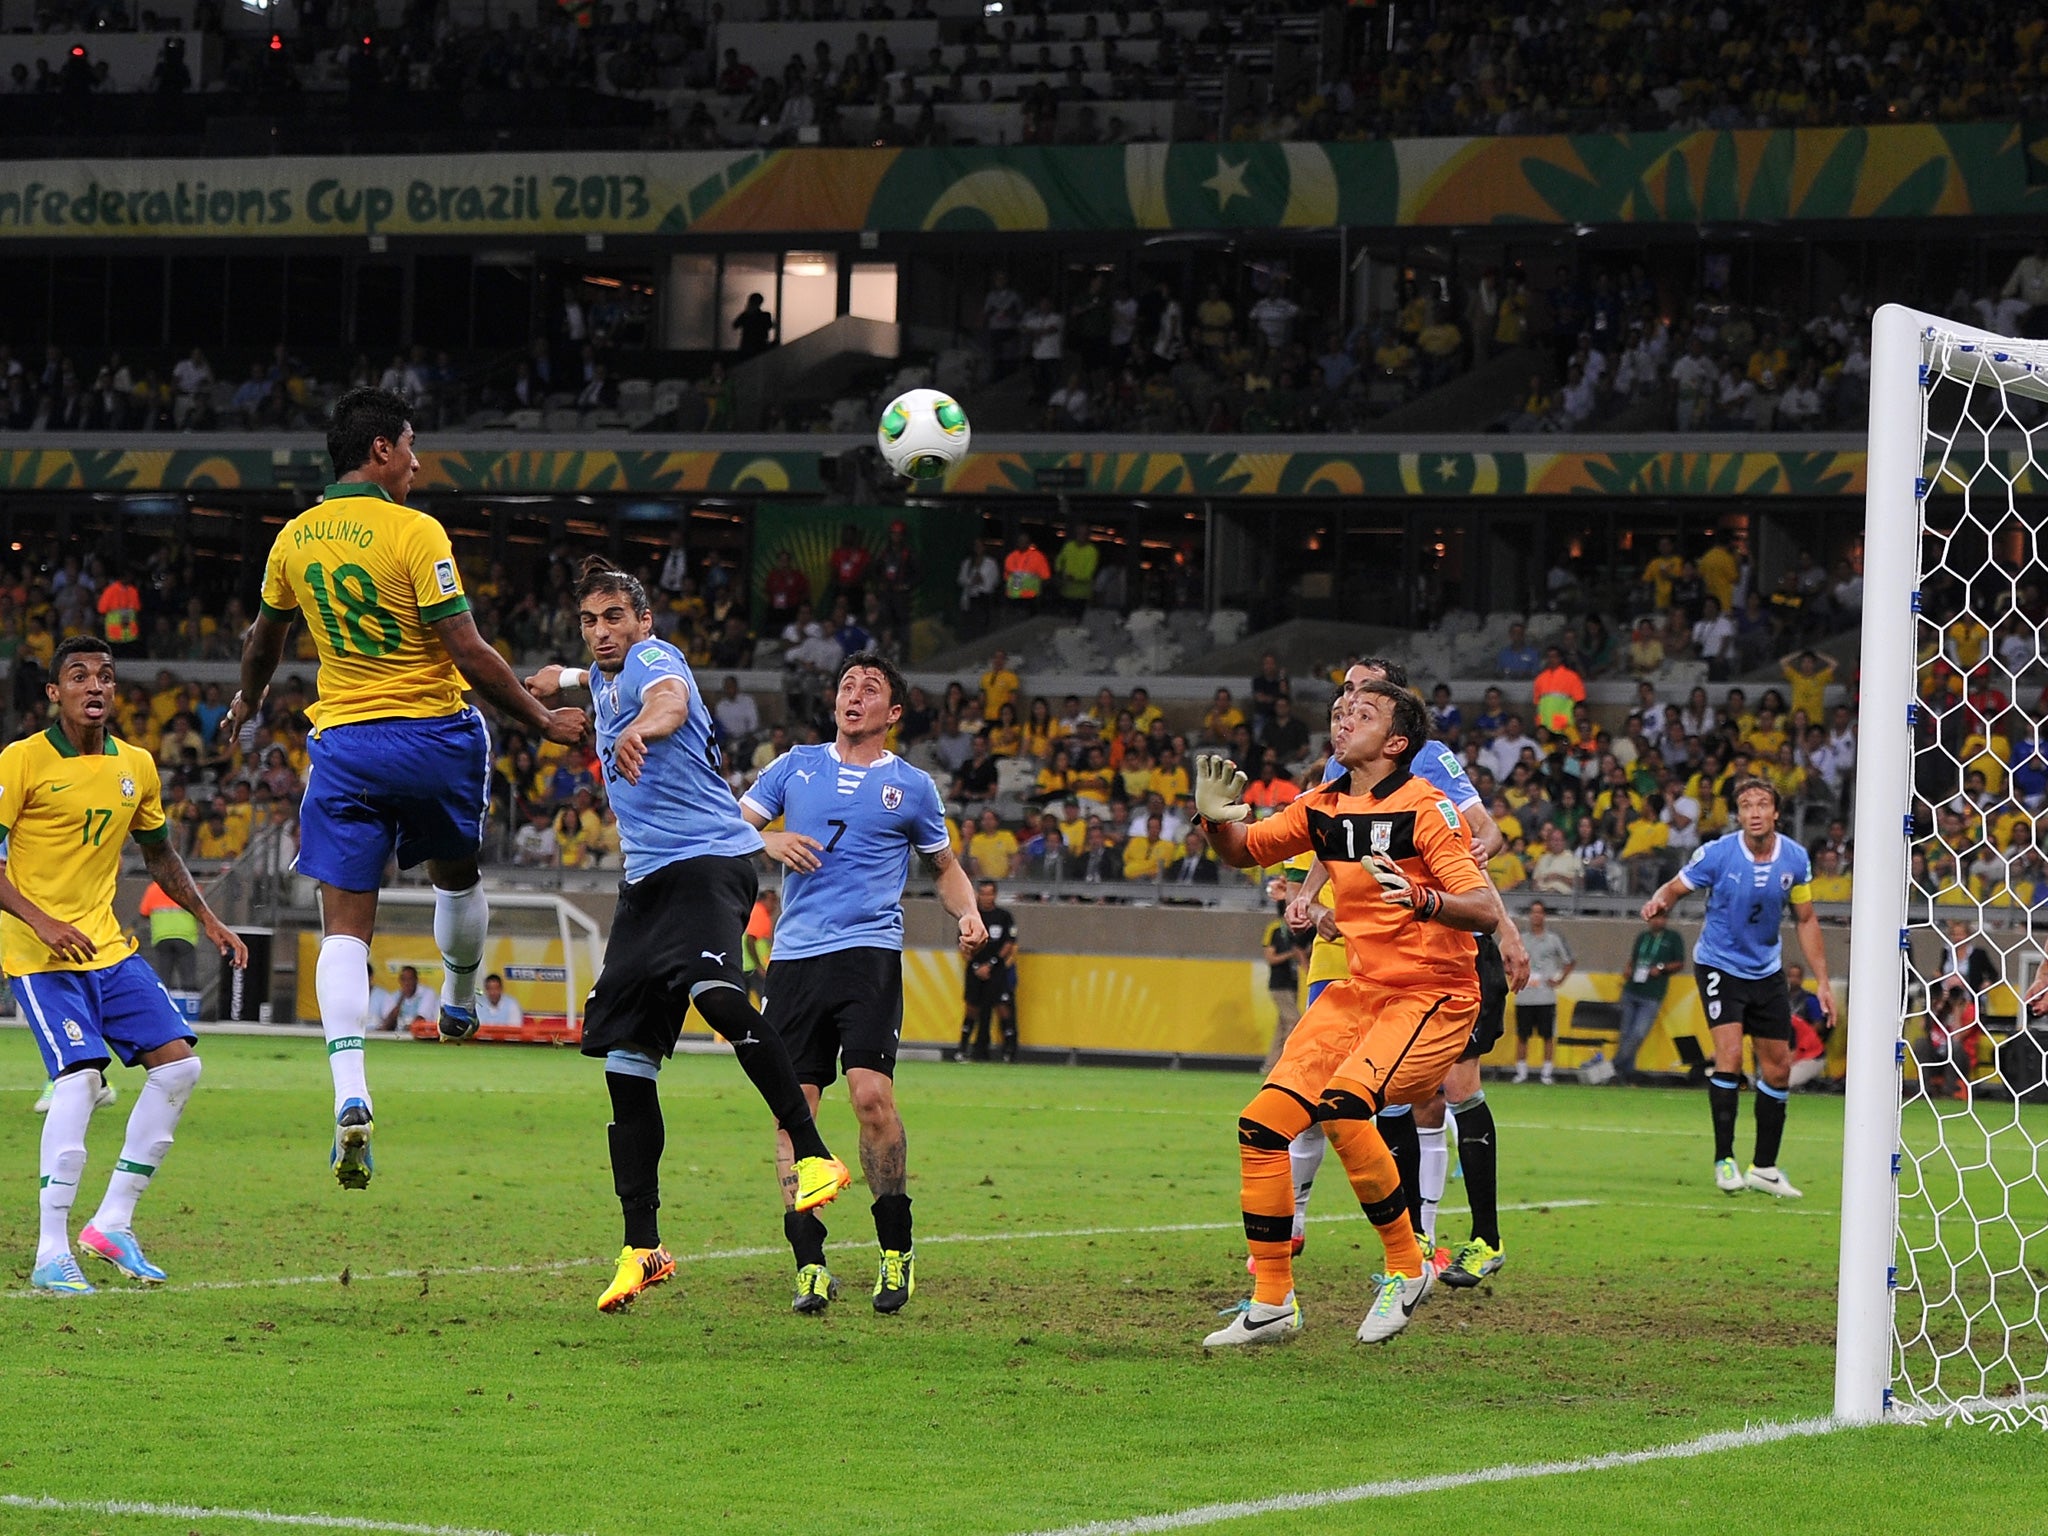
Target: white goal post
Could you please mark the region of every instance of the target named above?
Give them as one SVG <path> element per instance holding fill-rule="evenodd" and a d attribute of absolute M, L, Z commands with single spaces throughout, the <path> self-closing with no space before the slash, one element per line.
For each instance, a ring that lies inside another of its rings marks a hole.
<path fill-rule="evenodd" d="M 1995 634 L 2018 605 L 2021 580 L 2010 578 L 2010 606 L 1980 615 L 1973 606 L 2014 567 L 2048 587 L 2036 494 L 2048 492 L 2048 430 L 2034 458 L 2035 402 L 2048 401 L 2048 342 L 2006 339 L 1893 304 L 1875 316 L 1871 360 L 1861 664 L 1835 1398 L 1838 1418 L 1871 1423 L 1892 1414 L 2012 1423 L 2048 1418 L 2048 1335 L 2043 1335 L 2043 1268 L 2048 1258 L 2041 1112 L 2021 1105 L 2034 1083 L 2010 1084 L 1955 1067 L 1956 1088 L 1938 1106 L 1928 1087 L 1930 1065 L 1949 1079 L 1930 999 L 1944 973 L 1915 958 L 1941 946 L 1940 926 L 1958 919 L 2002 958 L 2001 1000 L 2015 997 L 2030 977 L 2036 918 L 2029 905 L 1970 877 L 1925 822 L 1928 782 L 1961 782 L 1973 749 L 1953 746 L 1971 716 L 1942 717 L 1973 687 L 2016 693 L 2021 672 L 2037 673 L 2044 659 L 2037 634 L 2027 655 L 1999 656 Z M 1999 549 L 2007 553 L 1994 581 L 1960 547 Z M 1952 623 L 1972 637 L 1961 658 L 1946 650 Z M 1949 874 L 1914 866 L 1916 840 Z M 1986 809 L 1970 847 L 1988 858 Z M 1973 1022 L 1996 989 L 1967 998 Z M 1947 594 L 1923 614 L 1923 588 Z M 1959 590 L 1963 617 L 1950 617 Z"/>

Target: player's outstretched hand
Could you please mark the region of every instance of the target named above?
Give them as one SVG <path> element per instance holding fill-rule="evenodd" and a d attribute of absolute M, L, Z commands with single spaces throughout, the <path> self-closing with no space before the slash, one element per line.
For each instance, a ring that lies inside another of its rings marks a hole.
<path fill-rule="evenodd" d="M 822 862 L 819 857 L 824 845 L 807 835 L 786 831 L 763 833 L 764 851 L 773 859 L 792 872 L 805 873 L 817 870 Z"/>
<path fill-rule="evenodd" d="M 1665 897 L 1662 887 L 1658 891 L 1652 894 L 1645 902 L 1641 910 L 1641 917 L 1646 922 L 1662 914 L 1669 912 L 1672 904 Z"/>
<path fill-rule="evenodd" d="M 987 943 L 988 936 L 985 924 L 978 910 L 970 910 L 959 917 L 958 924 L 958 943 L 963 955 L 971 956 Z"/>
<path fill-rule="evenodd" d="M 46 917 L 41 922 L 33 924 L 37 936 L 48 948 L 55 958 L 72 963 L 82 963 L 93 959 L 96 954 L 96 945 L 86 934 L 71 924 Z"/>
<path fill-rule="evenodd" d="M 561 689 L 561 674 L 565 669 L 559 664 L 549 664 L 524 680 L 524 685 L 528 692 L 543 703 L 548 702 L 558 695 Z"/>
<path fill-rule="evenodd" d="M 235 968 L 240 969 L 246 968 L 248 956 L 245 942 L 238 936 L 209 911 L 203 920 L 203 926 L 206 937 L 223 957 L 230 958 Z"/>
<path fill-rule="evenodd" d="M 1318 904 L 1314 908 L 1310 926 L 1320 938 L 1330 942 L 1340 942 L 1343 936 L 1337 922 L 1336 914 L 1332 908 Z"/>
<path fill-rule="evenodd" d="M 629 785 L 637 785 L 647 756 L 647 744 L 636 725 L 626 728 L 616 740 L 610 764 L 620 779 Z"/>
<path fill-rule="evenodd" d="M 1239 799 L 1247 783 L 1247 776 L 1231 761 L 1218 755 L 1211 755 L 1197 760 L 1193 794 L 1198 814 L 1209 822 L 1216 823 L 1244 821 L 1250 816 L 1250 808 Z"/>
<path fill-rule="evenodd" d="M 563 745 L 577 745 L 587 733 L 587 716 L 581 708 L 563 708 L 549 711 L 548 720 L 543 733 L 547 740 Z"/>

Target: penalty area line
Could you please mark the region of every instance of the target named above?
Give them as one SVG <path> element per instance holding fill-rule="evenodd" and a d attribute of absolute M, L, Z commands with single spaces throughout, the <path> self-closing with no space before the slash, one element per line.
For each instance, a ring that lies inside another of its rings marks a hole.
<path fill-rule="evenodd" d="M 142 1517 L 197 1521 L 226 1521 L 306 1529 L 385 1533 L 389 1536 L 514 1536 L 499 1529 L 382 1520 L 363 1517 L 314 1513 L 301 1514 L 168 1503 L 120 1500 L 94 1501 L 0 1493 L 0 1509 Z"/>
<path fill-rule="evenodd" d="M 1204 1505 L 1173 1513 L 1092 1522 L 1036 1532 L 1030 1536 L 1146 1536 L 1270 1514 L 1302 1511 L 1479 1486 L 1617 1469 L 1664 1461 L 1688 1459 L 1768 1445 L 1791 1439 L 1824 1435 L 1849 1427 L 1844 1421 L 1825 1417 L 1790 1422 L 1757 1424 L 1642 1450 L 1608 1453 L 1569 1460 L 1506 1464 L 1464 1472 L 1383 1481 L 1330 1490 L 1278 1495 L 1262 1499 Z"/>
<path fill-rule="evenodd" d="M 1155 1225 L 1119 1226 L 940 1235 L 918 1238 L 919 1246 L 957 1245 L 1242 1230 L 1239 1220 Z M 350 1274 L 348 1284 L 446 1277 L 555 1274 L 615 1263 L 615 1259 L 579 1258 L 542 1263 L 457 1266 L 429 1266 Z M 337 1273 L 177 1283 L 150 1287 L 148 1291 L 169 1294 L 335 1285 L 344 1283 Z M 677 1253 L 674 1261 L 681 1265 L 788 1255 L 787 1244 Z M 1585 1198 L 1500 1205 L 1503 1212 L 1592 1207 L 1605 1202 Z M 4 1300 L 50 1300 L 44 1294 L 30 1289 L 0 1292 Z M 827 1245 L 834 1250 L 871 1250 L 872 1243 L 853 1240 Z M 1311 1216 L 1311 1223 L 1359 1221 L 1354 1214 Z M 141 1292 L 124 1289 L 102 1291 L 102 1295 L 133 1295 Z M 1445 1213 L 1460 1214 L 1463 1207 L 1443 1206 Z M 73 1305 L 84 1298 L 63 1298 Z"/>

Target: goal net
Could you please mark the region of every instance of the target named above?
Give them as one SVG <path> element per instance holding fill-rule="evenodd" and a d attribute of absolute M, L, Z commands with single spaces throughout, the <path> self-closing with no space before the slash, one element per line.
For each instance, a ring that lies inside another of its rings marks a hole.
<path fill-rule="evenodd" d="M 1893 306 L 1879 313 L 1873 347 L 1844 1194 L 1836 1411 L 1849 1419 L 1893 1417 L 2048 1426 L 2048 1021 L 2028 1005 L 2037 984 L 2048 994 L 2048 744 L 2041 741 L 2048 702 L 2048 554 L 2041 543 L 2048 488 L 2048 343 L 2001 338 Z"/>

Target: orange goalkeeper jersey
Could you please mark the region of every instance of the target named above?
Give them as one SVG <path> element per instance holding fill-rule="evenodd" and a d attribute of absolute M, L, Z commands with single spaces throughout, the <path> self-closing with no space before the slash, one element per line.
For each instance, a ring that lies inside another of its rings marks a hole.
<path fill-rule="evenodd" d="M 1345 936 L 1351 974 L 1386 987 L 1424 985 L 1475 990 L 1475 935 L 1437 923 L 1418 923 L 1409 910 L 1387 901 L 1365 861 L 1377 853 L 1390 857 L 1412 881 L 1457 895 L 1479 890 L 1484 883 L 1472 855 L 1468 833 L 1454 805 L 1429 783 L 1405 771 L 1397 771 L 1364 796 L 1348 793 L 1348 778 L 1306 793 L 1269 818 L 1246 827 L 1246 843 L 1255 862 L 1267 868 L 1312 850 L 1327 867 L 1337 924 Z"/>

